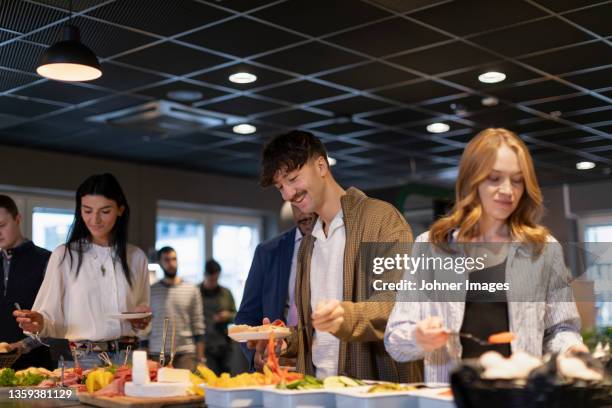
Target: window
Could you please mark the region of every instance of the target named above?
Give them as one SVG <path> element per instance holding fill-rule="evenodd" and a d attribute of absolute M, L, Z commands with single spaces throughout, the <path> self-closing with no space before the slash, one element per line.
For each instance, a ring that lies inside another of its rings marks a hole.
<path fill-rule="evenodd" d="M 58 246 L 66 242 L 69 230 L 73 222 L 74 217 L 74 213 L 70 211 L 61 209 L 39 207 L 35 207 L 32 212 L 32 240 L 36 245 L 52 251 Z"/>
<path fill-rule="evenodd" d="M 612 326 L 612 215 L 608 216 L 596 216 L 583 218 L 580 222 L 586 249 L 589 253 L 594 254 L 594 259 L 589 259 L 590 263 L 587 272 L 587 278 L 593 281 L 594 285 L 596 313 L 596 326 Z"/>
<path fill-rule="evenodd" d="M 205 256 L 204 249 L 205 229 L 203 224 L 197 220 L 182 218 L 158 217 L 156 227 L 156 250 L 166 246 L 170 246 L 176 250 L 179 264 L 179 271 L 180 277 L 186 281 L 194 284 L 201 281 Z M 163 278 L 163 270 L 157 269 L 157 278 Z"/>
<path fill-rule="evenodd" d="M 212 251 L 213 257 L 222 266 L 222 272 L 219 280 L 219 284 L 230 289 L 238 308 L 242 299 L 244 288 L 255 250 L 260 241 L 261 220 L 255 218 L 241 217 L 241 219 L 221 219 L 216 217 L 213 229 L 213 247 Z"/>
<path fill-rule="evenodd" d="M 187 282 L 198 284 L 204 279 L 203 273 L 206 260 L 213 258 L 221 265 L 222 271 L 219 284 L 231 290 L 238 308 L 255 249 L 260 241 L 262 226 L 261 216 L 240 215 L 221 213 L 222 209 L 215 208 L 215 212 L 166 208 L 158 209 L 156 244 L 157 250 L 166 245 L 172 246 L 177 252 L 178 262 L 178 275 Z M 158 272 L 158 278 L 163 278 L 163 273 Z"/>

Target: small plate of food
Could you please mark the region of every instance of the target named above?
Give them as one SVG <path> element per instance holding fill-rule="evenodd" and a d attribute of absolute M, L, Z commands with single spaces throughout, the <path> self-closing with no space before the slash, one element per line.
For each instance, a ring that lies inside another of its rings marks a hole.
<path fill-rule="evenodd" d="M 122 320 L 130 320 L 141 319 L 146 318 L 151 316 L 153 314 L 150 312 L 123 312 L 125 313 L 115 314 L 110 314 L 106 315 L 108 318 Z"/>
<path fill-rule="evenodd" d="M 228 330 L 228 336 L 235 341 L 240 342 L 263 340 L 268 340 L 271 332 L 274 338 L 278 339 L 287 337 L 291 334 L 291 330 L 285 326 L 285 325 L 282 321 L 278 319 L 269 324 L 264 324 L 259 326 L 239 325 L 231 326 Z"/>

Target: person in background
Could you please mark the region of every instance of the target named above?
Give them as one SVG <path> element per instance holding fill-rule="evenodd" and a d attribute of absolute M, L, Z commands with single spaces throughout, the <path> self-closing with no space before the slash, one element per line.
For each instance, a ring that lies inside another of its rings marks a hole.
<path fill-rule="evenodd" d="M 468 143 L 461 158 L 456 186 L 456 202 L 449 215 L 436 221 L 429 231 L 419 236 L 414 251 L 418 256 L 448 256 L 448 245 L 454 243 L 472 243 L 476 245 L 462 245 L 465 249 L 477 248 L 486 261 L 484 269 L 469 271 L 469 282 L 503 283 L 508 281 L 510 289 L 491 301 L 476 291 L 466 290 L 465 301 L 401 301 L 400 293 L 388 323 L 385 338 L 385 347 L 396 361 L 409 361 L 425 358 L 425 381 L 430 382 L 449 382 L 451 369 L 463 358 L 477 358 L 486 351 L 495 350 L 506 356 L 519 349 L 537 357 L 547 352 L 587 351 L 580 334 L 580 320 L 570 287 L 561 247 L 547 229 L 539 223 L 543 208 L 543 200 L 531 156 L 526 145 L 515 133 L 499 128 L 489 128 L 479 133 Z M 491 334 L 510 331 L 517 335 L 509 344 L 483 346 L 469 339 L 448 333 L 465 332 L 485 340 Z M 523 297 L 521 292 L 530 293 L 535 288 L 545 288 L 543 293 L 532 301 Z M 446 272 L 436 270 L 440 277 Z"/>
<path fill-rule="evenodd" d="M 200 287 L 200 291 L 203 299 L 205 320 L 207 329 L 205 334 L 206 348 L 206 365 L 217 374 L 231 371 L 230 362 L 232 358 L 232 346 L 231 341 L 227 335 L 227 326 L 234 321 L 236 311 L 234 299 L 229 289 L 223 287 L 218 284 L 218 280 L 221 273 L 221 266 L 215 260 L 211 259 L 205 263 L 205 278 Z"/>
<path fill-rule="evenodd" d="M 177 275 L 178 267 L 177 252 L 172 248 L 167 246 L 158 250 L 157 255 L 158 262 L 164 272 L 164 278 L 151 286 L 151 306 L 153 317 L 148 338 L 148 349 L 154 359 L 158 358 L 162 349 L 163 323 L 165 318 L 169 318 L 168 330 L 165 347 L 166 364 L 168 362 L 171 345 L 173 326 L 175 331 L 175 355 L 173 363 L 173 367 L 194 370 L 198 362 L 205 363 L 205 346 L 204 339 L 205 327 L 201 295 L 196 286 L 186 283 Z"/>
<path fill-rule="evenodd" d="M 310 236 L 303 238 L 298 256 L 296 279 L 296 303 L 298 311 L 298 327 L 281 347 L 284 356 L 297 358 L 296 370 L 322 378 L 342 374 L 354 378 L 400 382 L 417 382 L 422 380 L 422 369 L 420 363 L 399 364 L 393 361 L 384 349 L 383 337 L 388 317 L 394 304 L 391 291 L 374 292 L 368 283 L 370 278 L 364 270 L 366 266 L 360 251 L 362 243 L 408 243 L 412 241 L 411 229 L 399 211 L 388 203 L 370 198 L 354 187 L 344 190 L 336 181 L 330 169 L 326 149 L 320 140 L 310 133 L 302 131 L 293 131 L 274 138 L 265 145 L 262 154 L 261 186 L 274 186 L 284 199 L 305 213 L 316 213 L 318 217 Z M 256 349 L 254 359 L 261 364 L 266 348 L 265 341 L 249 344 Z M 380 279 L 389 279 L 392 274 L 387 272 Z"/>
<path fill-rule="evenodd" d="M 40 343 L 30 337 L 25 336 L 12 315 L 16 302 L 24 309 L 31 308 L 41 285 L 43 281 L 46 266 L 51 253 L 45 249 L 37 246 L 31 241 L 23 237 L 21 231 L 22 218 L 13 199 L 6 195 L 0 195 L 0 326 L 2 330 L 0 334 L 0 341 L 11 343 L 11 349 L 18 349 L 22 356 L 11 367 L 17 370 L 32 366 L 52 369 L 54 365 L 47 347 L 41 347 Z"/>
<path fill-rule="evenodd" d="M 83 370 L 100 365 L 99 352 L 106 352 L 115 364 L 122 364 L 127 346 L 135 348 L 137 344 L 137 330 L 146 329 L 151 317 L 124 320 L 114 317 L 126 312 L 149 312 L 150 289 L 147 257 L 142 250 L 127 242 L 130 209 L 127 200 L 119 183 L 113 175 L 107 173 L 88 177 L 77 189 L 75 216 L 67 242 L 54 250 L 50 257 L 43 282 L 31 310 L 14 311 L 13 315 L 23 330 L 45 337 L 68 339 L 71 343 L 71 349 Z"/>
<path fill-rule="evenodd" d="M 316 219 L 316 215 L 312 213 L 304 213 L 297 207 L 291 206 L 294 221 L 297 226 L 257 246 L 246 283 L 241 304 L 235 319 L 235 324 L 246 324 L 252 326 L 260 325 L 265 317 L 271 320 L 281 319 L 290 327 L 297 327 L 297 310 L 295 302 L 295 291 L 297 256 L 300 244 L 304 236 L 310 235 Z M 250 370 L 262 368 L 254 366 L 253 351 L 242 346 L 250 365 Z"/>

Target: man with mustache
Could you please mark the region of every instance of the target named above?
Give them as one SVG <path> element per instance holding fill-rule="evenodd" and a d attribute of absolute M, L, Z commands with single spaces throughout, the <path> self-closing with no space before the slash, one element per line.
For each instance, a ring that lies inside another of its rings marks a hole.
<path fill-rule="evenodd" d="M 167 357 L 169 356 L 171 337 L 172 324 L 175 323 L 175 347 L 176 353 L 173 363 L 173 367 L 194 370 L 198 362 L 205 362 L 204 336 L 205 328 L 201 293 L 196 286 L 184 282 L 177 274 L 178 264 L 176 251 L 170 247 L 163 247 L 157 251 L 158 262 L 164 273 L 164 278 L 151 286 L 151 298 L 150 302 L 153 316 L 150 327 L 151 332 L 148 337 L 148 351 L 157 357 L 162 349 L 163 325 L 164 320 L 167 316 L 170 321 L 165 347 Z"/>
<path fill-rule="evenodd" d="M 297 310 L 294 297 L 295 289 L 297 254 L 302 238 L 311 234 L 317 216 L 312 213 L 305 213 L 292 205 L 292 210 L 295 227 L 259 245 L 256 249 L 245 287 L 242 301 L 235 319 L 235 324 L 247 324 L 253 326 L 260 325 L 265 316 L 266 321 L 280 319 L 286 322 L 287 326 L 293 327 L 297 325 Z M 243 347 L 251 368 L 261 370 L 263 362 L 259 354 L 255 360 L 252 352 Z"/>
<path fill-rule="evenodd" d="M 370 198 L 354 187 L 344 190 L 335 180 L 330 170 L 326 151 L 321 141 L 308 132 L 293 131 L 275 138 L 264 146 L 262 157 L 261 184 L 266 187 L 274 184 L 284 199 L 303 212 L 313 212 L 319 215 L 311 236 L 304 238 L 299 251 L 296 285 L 296 301 L 298 312 L 298 328 L 283 346 L 285 357 L 297 357 L 297 370 L 321 378 L 336 375 L 345 375 L 356 378 L 400 382 L 422 381 L 422 363 L 396 363 L 385 351 L 383 341 L 387 319 L 393 307 L 393 293 L 373 293 L 368 284 L 368 272 L 360 255 L 360 243 L 392 243 L 412 241 L 411 229 L 397 209 L 385 202 Z M 257 355 L 264 355 L 264 341 L 255 345 Z"/>

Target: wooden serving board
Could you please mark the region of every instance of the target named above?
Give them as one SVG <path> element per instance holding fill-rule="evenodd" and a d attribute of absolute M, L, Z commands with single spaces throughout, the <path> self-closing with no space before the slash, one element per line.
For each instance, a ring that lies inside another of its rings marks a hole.
<path fill-rule="evenodd" d="M 102 408 L 151 408 L 174 407 L 204 407 L 204 396 L 199 396 L 162 397 L 158 398 L 143 398 L 123 396 L 121 397 L 109 397 L 93 396 L 87 393 L 80 393 L 79 398 L 80 402 Z"/>

